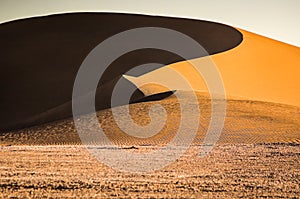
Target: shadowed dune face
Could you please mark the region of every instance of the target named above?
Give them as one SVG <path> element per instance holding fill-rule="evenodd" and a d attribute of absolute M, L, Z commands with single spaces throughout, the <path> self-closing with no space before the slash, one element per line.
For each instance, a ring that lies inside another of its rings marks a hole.
<path fill-rule="evenodd" d="M 0 50 L 1 54 L 0 63 L 0 76 L 1 92 L 0 110 L 1 130 L 5 129 L 18 128 L 37 124 L 71 116 L 71 107 L 64 105 L 70 103 L 74 81 L 78 70 L 81 64 L 90 51 L 101 42 L 113 35 L 129 29 L 144 27 L 160 27 L 172 29 L 186 34 L 201 44 L 210 55 L 222 52 L 235 47 L 242 41 L 242 35 L 237 29 L 221 24 L 197 20 L 124 14 L 94 13 L 73 13 L 26 19 L 0 24 Z M 165 65 L 183 60 L 181 57 L 168 52 L 152 49 L 131 51 L 120 57 L 111 64 L 100 80 L 99 87 L 108 88 L 100 94 L 96 94 L 96 101 L 105 101 L 104 105 L 95 108 L 99 109 L 109 108 L 112 89 L 119 78 L 128 71 L 136 66 L 147 63 L 161 63 Z M 137 90 L 133 101 L 145 96 L 141 91 Z M 50 113 L 51 116 L 44 116 L 58 107 L 59 111 Z M 41 120 L 37 119 L 41 114 L 45 117 Z"/>

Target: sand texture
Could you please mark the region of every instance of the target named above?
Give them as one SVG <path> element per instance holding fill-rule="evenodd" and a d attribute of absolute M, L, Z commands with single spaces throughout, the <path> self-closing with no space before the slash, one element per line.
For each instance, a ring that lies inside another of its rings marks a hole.
<path fill-rule="evenodd" d="M 276 142 L 295 143 L 300 143 L 300 108 L 293 106 L 280 104 L 246 100 L 227 99 L 227 111 L 224 128 L 218 143 L 245 143 L 249 144 L 258 143 L 272 143 Z M 150 122 L 149 109 L 153 104 L 159 104 L 163 106 L 167 112 L 167 120 L 165 125 L 161 132 L 147 139 L 141 139 L 130 136 L 121 131 L 115 122 L 110 108 L 102 111 L 97 112 L 99 122 L 103 130 L 110 139 L 119 145 L 156 145 L 168 143 L 177 132 L 181 117 L 180 107 L 176 96 L 172 96 L 164 100 L 133 104 L 129 105 L 132 118 L 138 125 L 146 125 Z M 27 145 L 68 144 L 82 144 L 75 128 L 73 118 L 63 120 L 38 126 L 17 131 L 7 132 L 2 132 L 0 135 L 1 145 Z M 197 96 L 200 109 L 201 112 L 199 126 L 196 137 L 194 141 L 195 144 L 201 144 L 206 133 L 211 117 L 211 101 L 206 93 L 199 93 L 198 91 Z M 196 107 L 191 101 L 191 92 L 177 91 L 180 96 L 181 102 L 187 104 L 187 112 Z M 155 113 L 155 117 L 159 119 L 163 115 L 160 113 Z M 88 129 L 90 124 L 87 120 L 84 124 Z M 186 126 L 185 132 L 189 133 L 190 127 Z M 190 115 L 190 117 L 199 117 L 199 115 Z"/>
<path fill-rule="evenodd" d="M 82 146 L 49 146 L 45 147 L 31 146 L 19 146 L 1 147 L 0 155 L 1 159 L 0 182 L 1 190 L 0 197 L 6 198 L 10 197 L 53 198 L 79 197 L 94 198 L 191 198 L 298 198 L 300 193 L 299 181 L 300 165 L 299 167 L 300 149 L 300 144 L 264 144 L 260 145 L 250 144 L 218 145 L 207 157 L 200 159 L 198 155 L 199 147 L 194 146 L 175 163 L 159 171 L 143 174 L 122 173 L 111 169 L 92 158 Z M 128 149 L 137 151 L 140 149 Z"/>
<path fill-rule="evenodd" d="M 200 148 L 210 116 L 210 100 L 206 94 L 198 93 L 198 99 L 201 109 L 201 116 L 200 127 L 190 149 L 179 159 L 172 164 L 160 170 L 141 174 L 121 172 L 113 169 L 95 160 L 81 144 L 76 133 L 72 119 L 63 120 L 14 132 L 1 133 L 1 164 L 0 175 L 1 197 L 28 197 L 43 198 L 54 197 L 135 198 L 202 198 L 253 198 L 257 197 L 266 198 L 297 198 L 300 193 L 299 183 L 300 135 L 299 108 L 280 104 L 242 100 L 228 100 L 225 126 L 219 141 L 209 155 L 202 158 L 199 157 Z M 173 96 L 161 101 L 131 104 L 130 110 L 134 120 L 139 124 L 144 125 L 149 122 L 148 111 L 150 106 L 156 103 L 163 105 L 168 113 L 168 117 L 166 125 L 160 133 L 148 139 L 133 138 L 118 129 L 113 120 L 110 109 L 98 112 L 98 118 L 108 137 L 116 144 L 133 153 L 145 153 L 169 142 L 176 133 L 177 125 L 180 120 L 180 111 L 177 99 Z M 185 103 L 189 104 L 191 92 L 181 92 L 181 97 Z"/>

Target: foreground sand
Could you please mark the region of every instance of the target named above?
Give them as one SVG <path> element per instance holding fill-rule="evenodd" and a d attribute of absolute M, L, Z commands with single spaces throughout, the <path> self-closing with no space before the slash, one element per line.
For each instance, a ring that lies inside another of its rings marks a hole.
<path fill-rule="evenodd" d="M 238 198 L 243 197 L 250 198 L 259 197 L 266 198 L 270 197 L 279 198 L 297 198 L 300 194 L 300 167 L 299 163 L 300 155 L 300 146 L 296 144 L 268 144 L 264 145 L 244 144 L 233 144 L 229 145 L 219 145 L 207 157 L 200 159 L 198 155 L 199 147 L 195 146 L 175 163 L 159 171 L 145 174 L 134 174 L 118 172 L 100 163 L 91 157 L 82 146 L 17 146 L 1 147 L 0 155 L 1 159 L 1 189 L 0 198 L 13 197 L 71 197 L 126 198 L 135 197 L 148 198 L 152 197 L 185 198 L 197 198 L 201 197 L 218 198 Z M 137 151 L 141 149 L 128 149 Z"/>
<path fill-rule="evenodd" d="M 203 158 L 199 158 L 199 150 L 206 132 L 210 116 L 210 101 L 204 93 L 197 93 L 201 111 L 200 127 L 190 149 L 176 162 L 158 171 L 140 174 L 123 173 L 112 169 L 94 159 L 80 144 L 72 119 L 64 120 L 14 132 L 1 132 L 0 137 L 1 148 L 0 152 L 1 162 L 0 175 L 1 197 L 5 198 L 10 197 L 95 197 L 122 198 L 139 197 L 144 198 L 157 197 L 180 198 L 200 197 L 221 198 L 257 197 L 297 198 L 300 194 L 300 120 L 298 107 L 263 102 L 232 99 L 227 101 L 227 114 L 224 129 L 216 146 L 210 154 Z M 170 141 L 175 134 L 180 120 L 180 110 L 175 96 L 158 102 L 150 102 L 130 105 L 131 115 L 138 124 L 143 125 L 149 123 L 148 110 L 151 105 L 158 103 L 164 106 L 168 114 L 166 126 L 160 133 L 148 139 L 132 138 L 121 131 L 114 122 L 110 110 L 98 111 L 98 118 L 107 136 L 116 144 L 123 147 L 127 147 L 128 151 L 140 153 L 150 150 L 154 150 L 159 145 L 164 145 Z M 181 96 L 184 102 L 192 106 L 190 99 L 190 93 L 183 92 Z M 89 127 L 90 122 L 86 121 L 85 126 Z M 187 134 L 190 127 L 186 127 Z M 155 117 L 160 117 L 159 112 Z M 136 146 L 132 150 L 130 146 Z"/>

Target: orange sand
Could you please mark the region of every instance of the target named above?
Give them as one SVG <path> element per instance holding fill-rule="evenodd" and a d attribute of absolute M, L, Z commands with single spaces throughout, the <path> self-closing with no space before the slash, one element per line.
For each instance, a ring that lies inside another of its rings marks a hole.
<path fill-rule="evenodd" d="M 267 38 L 244 30 L 240 30 L 244 36 L 243 42 L 237 47 L 225 52 L 202 58 L 192 60 L 193 65 L 197 65 L 201 67 L 210 66 L 214 63 L 217 67 L 223 80 L 227 96 L 240 97 L 246 99 L 274 102 L 293 105 L 300 106 L 300 78 L 298 78 L 300 71 L 300 48 Z M 205 84 L 201 77 L 189 62 L 188 61 L 178 62 L 136 78 L 129 77 L 129 79 L 139 86 L 141 84 L 145 82 L 169 79 L 173 84 L 171 89 L 184 89 L 181 83 L 174 76 L 174 69 L 181 74 L 184 78 L 188 80 L 193 90 L 206 90 Z M 147 93 L 156 92 L 156 88 L 152 88 L 153 91 L 149 92 L 150 87 L 147 87 Z"/>
<path fill-rule="evenodd" d="M 212 56 L 212 58 L 221 72 L 226 90 L 229 95 L 243 97 L 251 99 L 283 103 L 300 106 L 300 48 L 283 43 L 242 30 L 240 30 L 244 36 L 244 40 L 240 46 L 229 51 Z"/>

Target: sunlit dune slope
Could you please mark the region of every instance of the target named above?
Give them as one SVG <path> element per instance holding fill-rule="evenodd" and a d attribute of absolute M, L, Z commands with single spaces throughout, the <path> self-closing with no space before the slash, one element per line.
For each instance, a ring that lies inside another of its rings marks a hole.
<path fill-rule="evenodd" d="M 218 67 L 222 75 L 226 89 L 229 95 L 244 97 L 252 99 L 290 104 L 300 106 L 300 80 L 299 76 L 300 72 L 300 48 L 283 43 L 242 30 L 240 30 L 244 36 L 244 41 L 236 48 L 229 51 L 212 56 L 213 60 Z"/>
<path fill-rule="evenodd" d="M 168 79 L 172 89 L 177 88 L 185 89 L 176 79 L 173 74 L 174 70 L 191 84 L 192 89 L 197 90 L 205 90 L 207 89 L 203 80 L 195 68 L 201 70 L 205 70 L 216 65 L 219 71 L 224 84 L 225 89 L 228 96 L 240 97 L 246 99 L 274 102 L 293 105 L 300 106 L 300 48 L 267 38 L 244 30 L 240 30 L 243 35 L 243 40 L 240 45 L 230 50 L 206 57 L 192 60 L 189 62 L 185 61 L 172 64 L 166 67 L 157 70 L 136 78 L 128 78 L 137 85 L 147 82 L 155 81 L 158 82 Z M 146 91 L 156 92 L 156 88 L 152 86 L 152 90 L 148 86 Z"/>

